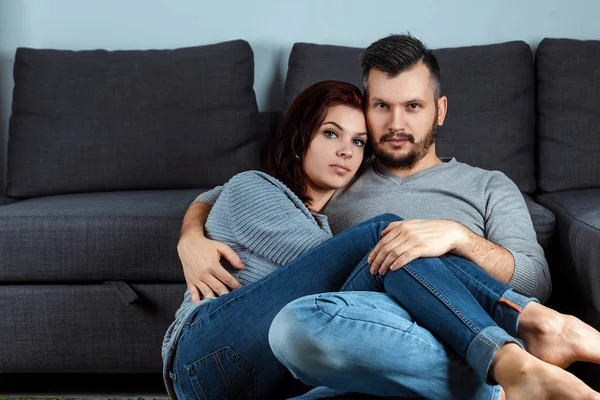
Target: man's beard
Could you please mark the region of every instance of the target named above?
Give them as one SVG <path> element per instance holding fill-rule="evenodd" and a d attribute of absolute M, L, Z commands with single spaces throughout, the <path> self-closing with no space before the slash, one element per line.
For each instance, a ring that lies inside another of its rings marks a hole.
<path fill-rule="evenodd" d="M 381 164 L 387 167 L 397 169 L 412 169 L 427 153 L 430 147 L 435 144 L 438 126 L 437 115 L 428 133 L 422 141 L 416 142 L 413 135 L 404 133 L 397 134 L 393 133 L 389 133 L 381 137 L 378 143 L 373 143 L 373 150 L 374 154 Z M 392 138 L 399 138 L 408 140 L 414 145 L 412 150 L 406 154 L 398 155 L 386 152 L 380 145 L 383 142 Z"/>

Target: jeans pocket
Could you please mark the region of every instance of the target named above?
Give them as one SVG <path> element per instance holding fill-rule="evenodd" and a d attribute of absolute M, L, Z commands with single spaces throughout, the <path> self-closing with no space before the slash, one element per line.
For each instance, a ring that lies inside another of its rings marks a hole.
<path fill-rule="evenodd" d="M 255 369 L 249 364 L 228 345 L 202 358 L 187 366 L 186 369 L 198 398 L 202 400 L 254 400 L 256 395 L 256 376 Z"/>

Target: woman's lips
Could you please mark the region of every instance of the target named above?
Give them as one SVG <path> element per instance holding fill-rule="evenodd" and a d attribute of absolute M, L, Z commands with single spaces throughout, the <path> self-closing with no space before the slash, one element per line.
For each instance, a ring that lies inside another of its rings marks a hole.
<path fill-rule="evenodd" d="M 350 172 L 349 168 L 348 167 L 337 164 L 333 165 L 330 165 L 334 170 L 337 173 L 341 175 L 344 175 Z"/>

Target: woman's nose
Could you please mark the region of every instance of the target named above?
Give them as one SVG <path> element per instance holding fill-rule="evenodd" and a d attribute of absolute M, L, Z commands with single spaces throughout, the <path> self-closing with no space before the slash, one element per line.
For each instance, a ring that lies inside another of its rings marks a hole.
<path fill-rule="evenodd" d="M 338 156 L 344 158 L 348 158 L 352 156 L 352 151 L 349 147 L 343 146 L 345 147 L 340 148 L 337 153 Z"/>

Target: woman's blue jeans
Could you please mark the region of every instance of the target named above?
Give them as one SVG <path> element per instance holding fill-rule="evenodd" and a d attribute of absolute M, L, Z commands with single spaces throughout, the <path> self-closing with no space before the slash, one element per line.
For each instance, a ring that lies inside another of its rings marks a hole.
<path fill-rule="evenodd" d="M 364 265 L 362 261 L 380 239 L 381 231 L 391 222 L 399 220 L 396 216 L 385 214 L 362 223 L 343 232 L 261 280 L 209 302 L 188 320 L 178 343 L 176 356 L 171 375 L 177 395 L 181 398 L 217 399 L 234 398 L 240 399 L 287 398 L 300 395 L 310 389 L 292 376 L 270 351 L 268 336 L 270 324 L 286 304 L 306 296 L 335 291 L 359 282 Z M 429 332 L 414 323 L 409 315 L 394 301 L 382 304 L 383 309 L 394 315 L 394 321 L 400 332 L 385 352 L 405 361 L 403 368 L 397 370 L 390 384 L 381 389 L 369 381 L 370 375 L 364 375 L 358 388 L 344 386 L 343 391 L 354 391 L 384 396 L 421 396 L 429 398 L 493 398 L 499 389 L 485 383 Z M 486 300 L 491 315 L 516 330 L 518 313 L 502 311 L 506 308 L 498 299 L 508 290 L 505 286 L 503 291 L 494 301 L 491 297 Z M 359 331 L 346 333 L 345 337 L 338 337 L 338 341 L 352 347 L 363 346 L 356 338 L 368 339 L 370 321 L 366 317 Z M 371 364 L 382 359 L 381 354 L 373 353 L 369 356 Z M 290 321 L 279 320 L 281 327 L 291 328 Z M 373 281 L 364 283 L 380 285 L 389 279 L 379 282 L 376 276 Z M 367 347 L 381 338 L 370 337 Z M 371 308 L 374 304 L 368 304 L 369 314 L 375 315 Z M 435 302 L 439 302 L 439 296 L 430 296 Z M 464 284 L 457 279 L 457 286 L 464 288 Z M 365 292 L 361 295 L 386 295 Z M 484 293 L 491 296 L 496 291 L 489 291 Z M 487 315 L 481 306 L 478 311 Z M 380 371 L 372 370 L 373 377 Z M 380 325 L 378 320 L 371 325 Z M 410 284 L 420 288 L 420 284 Z"/>

